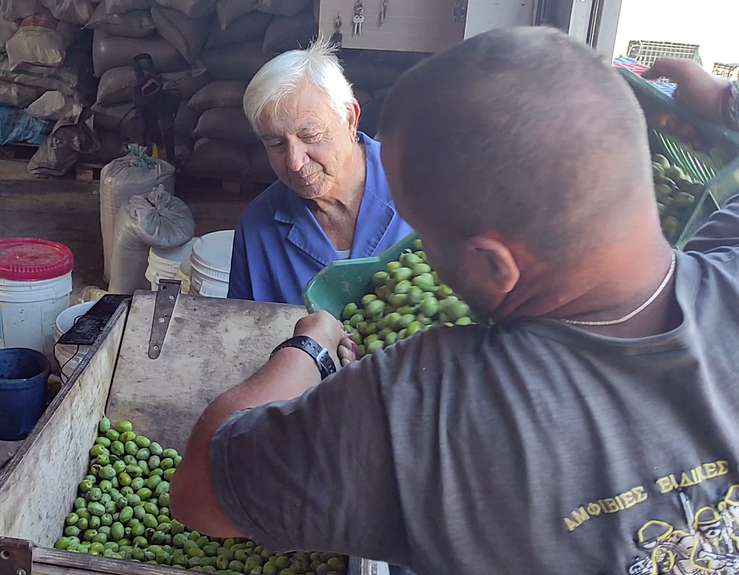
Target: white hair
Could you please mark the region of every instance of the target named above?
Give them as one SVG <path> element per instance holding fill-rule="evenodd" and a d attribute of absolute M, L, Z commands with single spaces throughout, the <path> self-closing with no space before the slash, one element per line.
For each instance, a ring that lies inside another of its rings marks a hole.
<path fill-rule="evenodd" d="M 252 126 L 256 130 L 258 121 L 264 108 L 271 103 L 277 106 L 288 96 L 293 95 L 303 81 L 307 81 L 324 91 L 328 97 L 332 108 L 344 123 L 348 118 L 349 107 L 355 100 L 352 87 L 344 75 L 341 65 L 335 54 L 335 48 L 326 42 L 316 41 L 304 50 L 295 50 L 286 52 L 276 57 L 263 66 L 253 78 L 249 84 L 244 95 L 243 102 L 245 113 Z"/>

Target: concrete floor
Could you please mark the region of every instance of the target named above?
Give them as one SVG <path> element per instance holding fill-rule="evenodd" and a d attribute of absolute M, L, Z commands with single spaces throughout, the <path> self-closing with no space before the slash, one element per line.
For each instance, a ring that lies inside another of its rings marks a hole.
<path fill-rule="evenodd" d="M 57 179 L 39 180 L 27 174 L 25 162 L 0 161 L 0 239 L 15 237 L 35 237 L 62 243 L 71 249 L 75 257 L 74 284 L 76 293 L 88 284 L 106 288 L 102 275 L 103 261 L 100 223 L 98 185 L 83 184 L 70 179 Z M 193 214 L 196 226 L 196 235 L 224 229 L 233 229 L 249 202 L 263 186 L 236 193 L 225 192 L 214 182 L 188 180 L 182 177 L 178 182 L 177 195 L 186 202 Z"/>

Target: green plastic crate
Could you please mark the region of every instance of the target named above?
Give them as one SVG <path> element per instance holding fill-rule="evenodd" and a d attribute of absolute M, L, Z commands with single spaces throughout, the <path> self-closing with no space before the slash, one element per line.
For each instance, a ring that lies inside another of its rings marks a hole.
<path fill-rule="evenodd" d="M 620 72 L 633 89 L 649 121 L 651 116 L 656 113 L 674 113 L 680 118 L 692 124 L 710 148 L 708 153 L 698 152 L 669 135 L 649 124 L 650 145 L 653 153 L 664 154 L 672 164 L 676 165 L 695 181 L 704 185 L 703 191 L 697 196 L 692 208 L 685 213 L 677 236 L 669 239 L 672 244 L 680 249 L 708 219 L 713 212 L 729 198 L 739 193 L 739 134 L 716 124 L 705 121 L 639 76 L 624 68 L 618 68 Z"/>
<path fill-rule="evenodd" d="M 337 261 L 331 264 L 322 270 L 305 286 L 302 296 L 306 307 L 310 313 L 322 310 L 327 311 L 339 319 L 345 305 L 349 303 L 359 303 L 362 297 L 366 294 L 373 291 L 372 277 L 376 272 L 384 270 L 388 263 L 398 259 L 403 252 L 408 249 L 413 249 L 413 243 L 418 237 L 417 233 L 412 233 L 387 250 L 379 257 L 353 259 Z"/>

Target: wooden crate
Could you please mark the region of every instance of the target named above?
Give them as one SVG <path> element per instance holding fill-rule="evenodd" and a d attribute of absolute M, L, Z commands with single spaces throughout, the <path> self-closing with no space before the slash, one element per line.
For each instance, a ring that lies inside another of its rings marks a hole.
<path fill-rule="evenodd" d="M 180 295 L 159 358 L 155 360 L 148 359 L 149 338 L 156 293 L 138 292 L 130 305 L 122 304 L 92 348 L 72 375 L 71 381 L 54 400 L 16 455 L 0 474 L 0 536 L 22 540 L 18 544 L 0 539 L 0 574 L 6 575 L 12 555 L 30 555 L 33 575 L 165 575 L 183 572 L 166 567 L 84 555 L 51 549 L 63 530 L 65 517 L 72 508 L 78 484 L 87 472 L 90 446 L 95 442 L 98 422 L 105 412 L 113 420 L 130 419 L 136 429 L 165 445 L 182 451 L 190 431 L 207 404 L 223 392 L 244 380 L 266 362 L 272 349 L 279 343 L 291 336 L 295 322 L 307 312 L 302 307 Z M 369 574 L 372 562 L 350 561 L 350 574 Z M 17 568 L 9 572 L 18 575 Z"/>
<path fill-rule="evenodd" d="M 80 162 L 75 163 L 75 181 L 83 183 L 96 183 L 100 181 L 100 174 L 104 166 L 101 164 L 92 164 Z"/>

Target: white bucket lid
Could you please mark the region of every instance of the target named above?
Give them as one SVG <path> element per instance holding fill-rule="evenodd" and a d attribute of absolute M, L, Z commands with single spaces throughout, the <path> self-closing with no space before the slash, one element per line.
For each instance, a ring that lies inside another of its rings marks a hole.
<path fill-rule="evenodd" d="M 207 234 L 196 240 L 193 245 L 191 259 L 201 265 L 219 272 L 228 273 L 230 272 L 232 253 L 235 230 L 224 230 Z"/>

